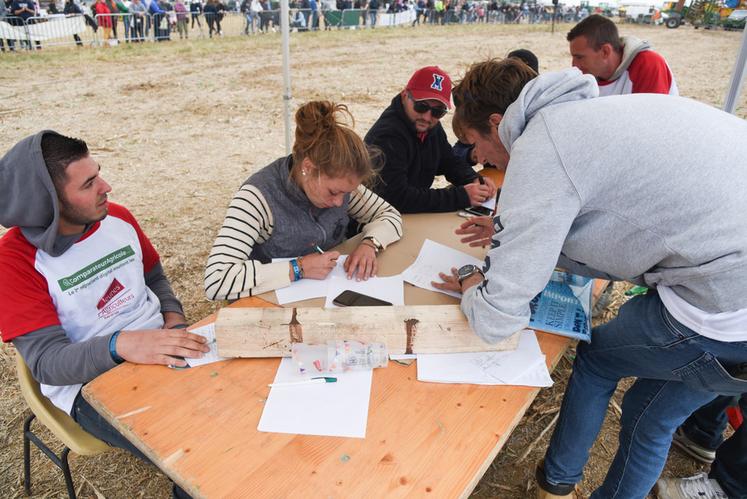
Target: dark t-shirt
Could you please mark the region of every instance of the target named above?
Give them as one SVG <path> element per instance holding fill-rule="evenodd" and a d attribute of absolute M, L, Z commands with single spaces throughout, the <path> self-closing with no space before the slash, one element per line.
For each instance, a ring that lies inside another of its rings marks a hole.
<path fill-rule="evenodd" d="M 25 0 L 14 0 L 11 6 L 10 15 L 19 17 L 25 21 L 34 16 L 35 9 L 35 5 L 33 1 Z M 24 11 L 21 13 L 16 14 L 16 11 L 23 8 L 24 6 L 32 12 Z"/>

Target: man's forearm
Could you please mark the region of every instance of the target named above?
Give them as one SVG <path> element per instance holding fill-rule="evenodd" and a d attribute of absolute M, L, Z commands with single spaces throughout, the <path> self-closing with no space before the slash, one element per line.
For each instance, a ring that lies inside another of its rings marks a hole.
<path fill-rule="evenodd" d="M 41 383 L 58 386 L 70 385 L 88 382 L 116 365 L 109 352 L 109 341 L 111 334 L 95 337 L 82 342 L 72 343 L 61 326 L 51 326 L 36 330 L 13 339 L 12 342 L 30 369 L 34 378 Z"/>

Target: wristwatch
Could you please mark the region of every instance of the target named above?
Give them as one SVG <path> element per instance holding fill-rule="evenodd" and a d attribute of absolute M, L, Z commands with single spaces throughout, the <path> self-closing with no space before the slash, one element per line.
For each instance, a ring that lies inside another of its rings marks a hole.
<path fill-rule="evenodd" d="M 478 274 L 483 275 L 482 270 L 477 266 L 472 264 L 468 264 L 459 268 L 457 272 L 458 280 L 459 284 L 461 285 L 463 281 L 473 275 Z"/>
<path fill-rule="evenodd" d="M 383 248 L 382 244 L 373 236 L 367 236 L 361 241 L 368 241 L 371 243 L 376 254 L 378 254 Z"/>

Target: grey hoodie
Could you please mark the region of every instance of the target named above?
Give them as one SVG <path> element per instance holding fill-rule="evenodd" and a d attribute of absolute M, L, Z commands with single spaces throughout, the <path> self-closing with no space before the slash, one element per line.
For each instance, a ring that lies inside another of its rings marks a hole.
<path fill-rule="evenodd" d="M 41 140 L 45 134 L 58 134 L 53 131 L 45 130 L 20 141 L 0 159 L 0 225 L 8 228 L 16 226 L 20 228 L 23 235 L 33 246 L 53 256 L 59 256 L 65 252 L 87 232 L 89 226 L 80 234 L 65 236 L 58 235 L 59 215 L 58 197 L 42 155 Z M 109 335 L 93 338 L 84 342 L 73 344 L 60 326 L 51 326 L 27 333 L 14 339 L 13 343 L 29 366 L 36 381 L 51 385 L 68 385 L 88 382 L 98 375 L 114 366 L 108 347 Z M 147 285 L 157 296 L 161 304 L 161 311 L 183 313 L 181 304 L 174 294 L 159 262 L 144 277 Z"/>
<path fill-rule="evenodd" d="M 485 281 L 464 293 L 461 306 L 476 333 L 487 341 L 496 341 L 528 325 L 529 301 L 543 288 L 557 263 L 579 273 L 625 280 L 650 286 L 665 285 L 690 304 L 711 314 L 747 308 L 747 207 L 747 139 L 747 122 L 694 100 L 655 94 L 642 94 L 597 98 L 595 79 L 572 68 L 562 72 L 542 74 L 527 84 L 516 101 L 509 106 L 499 126 L 499 138 L 510 154 L 493 242 L 485 263 Z"/>
<path fill-rule="evenodd" d="M 646 41 L 633 36 L 627 36 L 625 37 L 621 37 L 621 41 L 623 44 L 623 52 L 621 62 L 613 74 L 609 79 L 609 81 L 616 81 L 628 68 L 637 55 L 642 51 L 651 49 L 651 45 Z"/>
<path fill-rule="evenodd" d="M 66 237 L 58 237 L 59 219 L 59 210 L 56 191 L 48 172 L 41 151 L 41 139 L 46 134 L 57 134 L 49 130 L 44 130 L 36 134 L 25 138 L 19 142 L 0 159 L 0 225 L 7 227 L 19 226 L 25 238 L 34 246 L 53 256 L 59 256 L 80 238 L 82 234 Z"/>

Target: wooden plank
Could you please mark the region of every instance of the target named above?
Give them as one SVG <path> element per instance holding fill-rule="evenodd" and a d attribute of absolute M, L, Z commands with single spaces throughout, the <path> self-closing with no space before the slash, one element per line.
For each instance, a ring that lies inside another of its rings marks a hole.
<path fill-rule="evenodd" d="M 216 336 L 219 355 L 227 357 L 273 357 L 290 356 L 292 343 L 322 344 L 331 339 L 343 339 L 385 343 L 390 354 L 417 353 L 447 353 L 508 350 L 517 348 L 519 335 L 514 335 L 494 344 L 486 343 L 474 333 L 458 305 L 420 306 L 317 308 L 227 308 L 220 311 L 216 323 Z"/>

